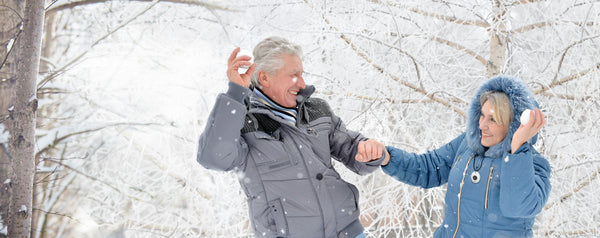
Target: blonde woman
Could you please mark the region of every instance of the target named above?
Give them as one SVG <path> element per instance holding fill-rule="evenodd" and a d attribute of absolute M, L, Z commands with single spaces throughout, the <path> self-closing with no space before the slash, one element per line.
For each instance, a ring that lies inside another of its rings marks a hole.
<path fill-rule="evenodd" d="M 388 152 L 382 164 L 383 171 L 398 180 L 411 185 L 430 188 L 448 183 L 445 199 L 445 212 L 443 222 L 433 235 L 437 238 L 448 237 L 475 238 L 486 237 L 533 237 L 532 227 L 535 217 L 542 209 L 547 201 L 551 186 L 549 180 L 551 168 L 547 160 L 533 148 L 539 131 L 546 122 L 530 91 L 519 80 L 499 75 L 482 85 L 475 96 L 468 112 L 468 124 L 465 132 L 444 146 L 424 154 L 409 153 L 390 146 L 386 147 Z M 530 109 L 528 123 L 522 123 L 520 117 L 525 109 Z"/>

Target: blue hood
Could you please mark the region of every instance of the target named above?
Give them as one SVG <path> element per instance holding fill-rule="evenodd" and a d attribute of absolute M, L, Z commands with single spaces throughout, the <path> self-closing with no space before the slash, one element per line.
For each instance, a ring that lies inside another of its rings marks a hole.
<path fill-rule="evenodd" d="M 506 152 L 510 152 L 512 138 L 515 132 L 520 127 L 520 114 L 526 109 L 532 109 L 537 108 L 539 104 L 535 100 L 533 95 L 529 89 L 525 86 L 521 80 L 505 76 L 496 76 L 485 83 L 479 88 L 476 94 L 473 98 L 468 113 L 468 120 L 466 137 L 468 148 L 481 155 L 485 150 L 485 156 L 496 158 L 503 156 Z M 513 112 L 513 117 L 507 134 L 503 141 L 498 144 L 491 147 L 486 151 L 484 147 L 481 143 L 481 132 L 479 128 L 479 120 L 481 113 L 481 105 L 479 99 L 482 94 L 489 91 L 494 91 L 503 92 L 508 96 Z M 533 145 L 537 140 L 537 135 L 528 141 Z"/>

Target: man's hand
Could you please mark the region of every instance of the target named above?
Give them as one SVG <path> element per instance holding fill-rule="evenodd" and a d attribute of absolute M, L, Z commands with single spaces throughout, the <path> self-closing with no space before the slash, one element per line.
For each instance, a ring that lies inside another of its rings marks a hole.
<path fill-rule="evenodd" d="M 530 112 L 530 120 L 525 125 L 521 125 L 515 132 L 512 139 L 511 146 L 511 153 L 514 153 L 521 146 L 538 133 L 541 129 L 545 123 L 545 119 L 544 116 L 539 108 L 534 109 L 536 110 Z"/>
<path fill-rule="evenodd" d="M 228 60 L 227 76 L 230 81 L 238 84 L 244 87 L 249 87 L 251 81 L 251 77 L 255 70 L 257 64 L 250 63 L 251 56 L 244 55 L 238 56 L 237 55 L 240 51 L 240 47 L 237 47 L 231 54 Z M 242 66 L 249 66 L 248 70 L 243 74 L 239 74 L 238 69 Z"/>
<path fill-rule="evenodd" d="M 367 162 L 371 161 L 376 160 L 382 157 L 382 154 L 384 149 L 384 145 L 376 140 L 374 139 L 369 139 L 365 141 L 360 141 L 358 144 L 358 150 L 355 159 L 360 162 Z"/>

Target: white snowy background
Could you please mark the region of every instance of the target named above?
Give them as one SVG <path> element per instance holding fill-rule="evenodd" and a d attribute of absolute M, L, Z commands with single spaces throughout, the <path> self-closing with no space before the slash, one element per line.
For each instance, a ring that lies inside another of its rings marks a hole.
<path fill-rule="evenodd" d="M 227 90 L 226 59 L 237 45 L 249 51 L 261 40 L 272 35 L 283 36 L 304 47 L 305 80 L 317 87 L 315 97 L 324 98 L 351 129 L 408 151 L 420 153 L 443 145 L 465 130 L 465 112 L 476 89 L 486 80 L 491 41 L 489 32 L 498 32 L 509 38 L 502 73 L 522 79 L 533 91 L 548 119 L 536 148 L 548 159 L 552 167 L 552 191 L 547 205 L 537 218 L 534 230 L 536 237 L 598 237 L 600 233 L 600 177 L 600 128 L 600 1 L 499 1 L 467 0 L 424 0 L 390 1 L 382 0 L 312 1 L 308 0 L 224 1 L 206 1 L 185 4 L 180 1 L 108 1 L 48 11 L 44 55 L 47 68 L 41 76 L 37 150 L 39 174 L 36 178 L 36 203 L 40 212 L 35 219 L 36 237 L 251 237 L 247 208 L 235 174 L 208 170 L 196 163 L 197 141 L 217 95 Z M 368 176 L 357 176 L 337 164 L 341 176 L 360 187 L 360 206 L 367 237 L 430 237 L 442 222 L 444 187 L 427 190 L 402 184 L 378 171 Z M 499 11 L 505 13 L 502 26 L 491 24 Z M 75 2 L 58 0 L 53 7 Z"/>

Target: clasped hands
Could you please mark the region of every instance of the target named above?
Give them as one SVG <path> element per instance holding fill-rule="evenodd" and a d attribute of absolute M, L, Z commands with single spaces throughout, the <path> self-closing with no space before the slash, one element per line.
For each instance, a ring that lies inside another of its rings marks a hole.
<path fill-rule="evenodd" d="M 376 160 L 382 157 L 383 153 L 385 153 L 385 157 L 382 165 L 386 165 L 389 161 L 390 155 L 385 148 L 384 144 L 374 139 L 369 139 L 365 141 L 360 141 L 358 144 L 358 149 L 355 158 L 357 161 L 365 163 L 371 161 Z"/>

